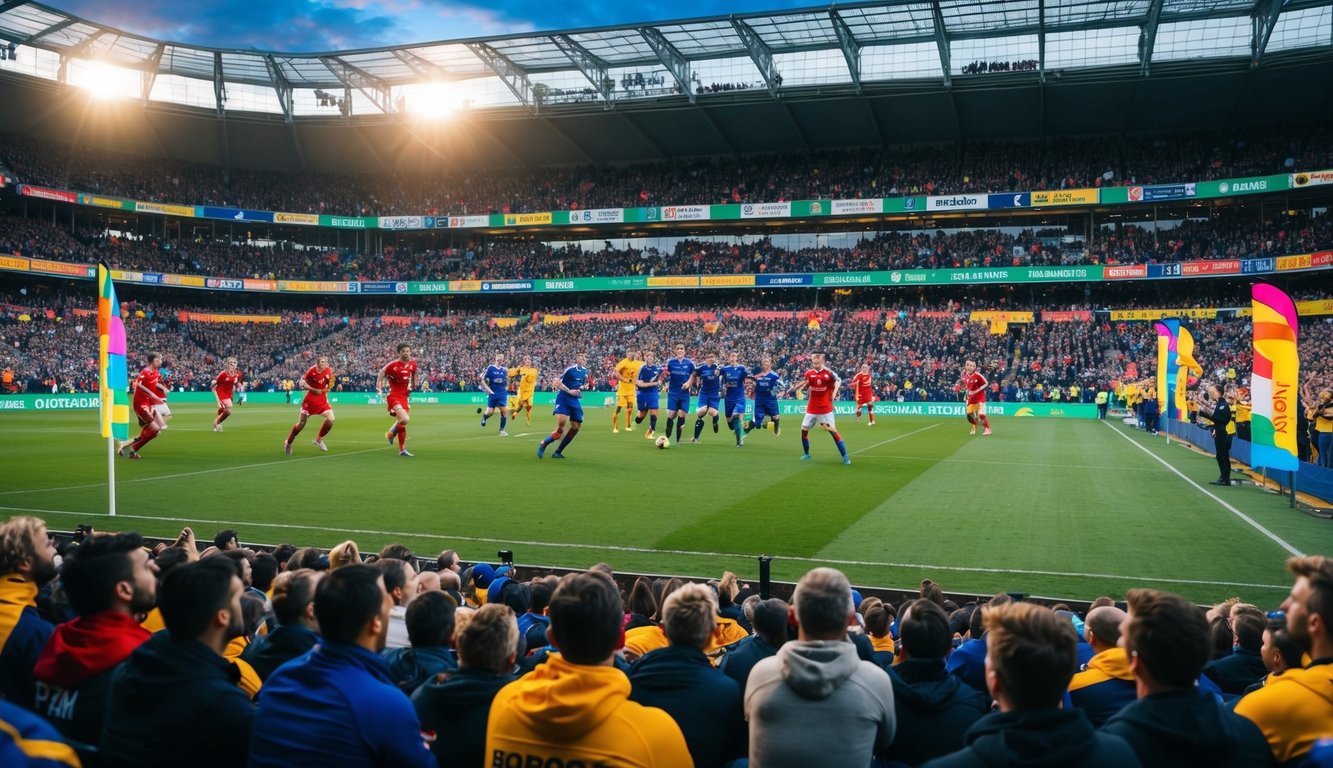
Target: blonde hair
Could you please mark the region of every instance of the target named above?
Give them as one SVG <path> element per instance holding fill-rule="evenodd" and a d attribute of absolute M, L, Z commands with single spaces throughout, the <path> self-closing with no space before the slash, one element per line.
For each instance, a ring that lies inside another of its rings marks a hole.
<path fill-rule="evenodd" d="M 683 645 L 703 649 L 708 643 L 717 622 L 717 600 L 710 588 L 702 584 L 690 583 L 675 591 L 665 600 L 662 611 L 662 626 L 664 633 L 672 645 Z"/>
<path fill-rule="evenodd" d="M 40 532 L 47 526 L 44 521 L 33 516 L 20 515 L 11 518 L 0 525 L 0 574 L 14 573 L 22 562 L 32 560 L 36 555 L 37 542 Z"/>
<path fill-rule="evenodd" d="M 358 546 L 353 540 L 347 540 L 337 545 L 329 551 L 330 571 L 348 565 L 361 564 L 361 559 Z"/>

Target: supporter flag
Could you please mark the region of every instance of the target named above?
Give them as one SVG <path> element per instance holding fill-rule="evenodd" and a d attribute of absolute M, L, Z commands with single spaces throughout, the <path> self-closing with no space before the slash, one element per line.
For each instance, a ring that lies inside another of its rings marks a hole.
<path fill-rule="evenodd" d="M 1252 466 L 1279 470 L 1294 471 L 1298 469 L 1297 436 L 1297 400 L 1299 365 L 1297 348 L 1298 332 L 1298 313 L 1290 297 L 1275 286 L 1257 282 L 1252 288 L 1253 332 L 1253 370 L 1251 380 L 1252 412 Z"/>
<path fill-rule="evenodd" d="M 1178 363 L 1177 352 L 1179 325 L 1179 320 L 1172 318 L 1160 320 L 1155 325 L 1158 335 L 1158 347 L 1156 392 L 1160 416 L 1169 419 L 1180 418 L 1175 398 L 1176 378 L 1178 374 Z"/>
<path fill-rule="evenodd" d="M 110 271 L 105 265 L 98 264 L 99 299 L 98 304 L 99 367 L 101 414 L 101 437 L 127 440 L 129 436 L 129 406 L 126 352 L 126 334 Z"/>
<path fill-rule="evenodd" d="M 1189 379 L 1188 373 L 1192 373 L 1196 376 L 1202 375 L 1203 369 L 1194 358 L 1194 341 L 1188 328 L 1182 325 L 1179 328 L 1176 340 L 1176 373 L 1174 391 L 1174 396 L 1177 420 L 1188 421 L 1187 390 Z"/>

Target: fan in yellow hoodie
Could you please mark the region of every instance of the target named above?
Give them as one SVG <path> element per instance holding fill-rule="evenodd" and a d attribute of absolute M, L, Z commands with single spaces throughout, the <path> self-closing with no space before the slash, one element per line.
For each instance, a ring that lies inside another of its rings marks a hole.
<path fill-rule="evenodd" d="M 560 650 L 529 675 L 501 689 L 491 704 L 486 740 L 488 765 L 614 765 L 635 768 L 690 768 L 693 763 L 680 728 L 666 712 L 629 701 L 630 683 L 625 674 L 611 665 L 615 651 L 622 641 L 623 606 L 616 584 L 603 574 L 593 572 L 565 575 L 553 594 L 548 610 L 551 622 L 549 635 Z"/>

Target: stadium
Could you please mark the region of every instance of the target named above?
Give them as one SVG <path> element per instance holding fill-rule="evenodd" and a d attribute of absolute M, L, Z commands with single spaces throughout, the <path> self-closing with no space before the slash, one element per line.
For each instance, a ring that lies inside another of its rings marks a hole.
<path fill-rule="evenodd" d="M 487 630 L 501 602 L 519 615 L 518 671 L 560 654 L 526 632 L 555 588 L 595 593 L 583 569 L 613 569 L 625 620 L 613 662 L 678 721 L 694 765 L 784 764 L 774 722 L 765 739 L 746 698 L 749 744 L 723 750 L 638 684 L 641 629 L 672 638 L 667 606 L 709 600 L 720 618 L 703 650 L 723 671 L 773 596 L 792 601 L 791 642 L 822 641 L 799 614 L 800 595 L 855 585 L 850 635 L 903 698 L 901 630 L 939 607 L 958 648 L 982 642 L 983 612 L 1029 624 L 1072 614 L 1082 666 L 1133 641 L 1151 659 L 1150 606 L 1211 605 L 1198 685 L 1258 726 L 1277 765 L 1330 758 L 1333 718 L 1327 696 L 1295 744 L 1267 726 L 1249 686 L 1327 672 L 1333 629 L 1295 630 L 1296 616 L 1327 613 L 1333 580 L 1333 370 L 1333 2 L 1309 0 L 918 0 L 853 3 L 317 52 L 268 51 L 161 40 L 35 2 L 0 1 L 0 513 L 0 569 L 32 605 L 0 595 L 0 695 L 49 719 L 85 765 L 153 764 L 142 748 L 171 753 L 113 715 L 91 732 L 59 713 L 34 640 L 23 662 L 16 627 L 84 622 L 77 576 L 34 577 L 48 529 L 65 562 L 87 565 L 91 540 L 148 542 L 159 595 L 128 612 L 175 637 L 169 575 L 233 559 L 257 600 L 226 658 L 245 660 L 285 618 L 259 575 L 281 553 L 280 593 L 302 582 L 311 617 L 342 563 L 373 562 L 401 623 L 418 579 L 447 594 L 453 667 L 463 651 L 464 615 Z M 962 725 L 911 737 L 900 705 L 897 737 L 868 746 L 878 765 L 917 765 L 965 747 Z M 387 650 L 393 682 L 412 697 L 422 733 L 461 727 L 424 714 L 424 661 L 408 674 Z M 255 726 L 249 765 L 280 764 L 303 746 Z M 1060 687 L 1065 707 L 1100 725 L 1118 711 L 1079 696 L 1082 670 Z M 524 765 L 520 739 L 494 744 L 496 709 L 491 709 L 485 764 Z M 431 735 L 428 762 L 475 764 L 460 743 Z M 1144 765 L 1194 761 L 1138 740 L 1121 732 Z M 1004 710 L 1014 699 L 952 665 L 949 673 Z M 664 741 L 655 762 L 619 755 L 617 765 L 689 764 Z M 254 688 L 226 719 L 266 708 L 253 663 Z M 1244 728 L 1228 726 L 1233 764 L 1247 764 Z M 1135 699 L 1128 658 L 1106 677 Z M 1268 662 L 1280 639 L 1296 642 L 1294 663 Z M 1120 737 L 1096 752 L 1125 766 Z M 1056 607 L 1035 617 L 1007 605 Z M 993 622 L 1012 641 L 1023 629 Z"/>

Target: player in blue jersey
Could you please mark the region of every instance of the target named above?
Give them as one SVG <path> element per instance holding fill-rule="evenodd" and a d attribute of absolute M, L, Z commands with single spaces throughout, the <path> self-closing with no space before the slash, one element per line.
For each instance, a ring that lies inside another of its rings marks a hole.
<path fill-rule="evenodd" d="M 484 412 L 479 407 L 478 412 L 482 414 L 481 426 L 485 427 L 488 420 L 492 415 L 498 413 L 500 417 L 499 436 L 508 436 L 506 429 L 508 413 L 508 387 L 509 373 L 508 369 L 504 364 L 504 354 L 496 354 L 492 365 L 488 366 L 482 375 L 480 387 L 487 395 L 488 399 Z"/>
<path fill-rule="evenodd" d="M 646 415 L 649 419 L 649 427 L 645 435 L 646 439 L 655 440 L 660 401 L 660 388 L 664 371 L 663 367 L 655 363 L 655 353 L 650 350 L 643 350 L 644 361 L 635 380 L 636 390 L 636 405 L 637 413 L 634 420 L 635 424 L 641 424 Z"/>
<path fill-rule="evenodd" d="M 699 386 L 698 405 L 692 443 L 698 443 L 704 426 L 704 414 L 711 416 L 713 431 L 718 432 L 722 382 L 721 371 L 716 353 L 709 352 L 705 357 L 705 361 L 696 368 L 695 376 Z"/>
<path fill-rule="evenodd" d="M 551 458 L 564 459 L 563 451 L 579 432 L 584 419 L 581 397 L 584 389 L 589 389 L 592 383 L 586 366 L 588 354 L 581 352 L 576 355 L 576 363 L 566 368 L 559 378 L 554 381 L 556 392 L 556 401 L 554 411 L 557 423 L 556 429 L 553 433 L 542 440 L 537 450 L 537 458 L 543 458 L 546 447 L 557 440 L 561 440 Z"/>
<path fill-rule="evenodd" d="M 754 419 L 745 426 L 746 433 L 757 428 L 763 428 L 765 418 L 772 418 L 774 436 L 780 434 L 780 418 L 778 396 L 785 388 L 781 378 L 772 368 L 772 359 L 765 356 L 761 361 L 762 371 L 753 377 L 754 385 Z"/>
<path fill-rule="evenodd" d="M 696 380 L 696 365 L 693 360 L 685 357 L 685 344 L 677 344 L 674 349 L 675 357 L 667 361 L 666 368 L 668 388 L 667 393 L 668 436 L 670 433 L 673 420 L 675 427 L 675 442 L 680 442 L 686 416 L 690 411 L 690 390 Z"/>
<path fill-rule="evenodd" d="M 744 419 L 746 408 L 745 384 L 750 375 L 746 366 L 739 363 L 739 353 L 731 352 L 728 356 L 728 364 L 721 368 L 722 381 L 725 388 L 724 413 L 729 429 L 736 434 L 736 444 L 739 448 L 744 445 Z"/>

